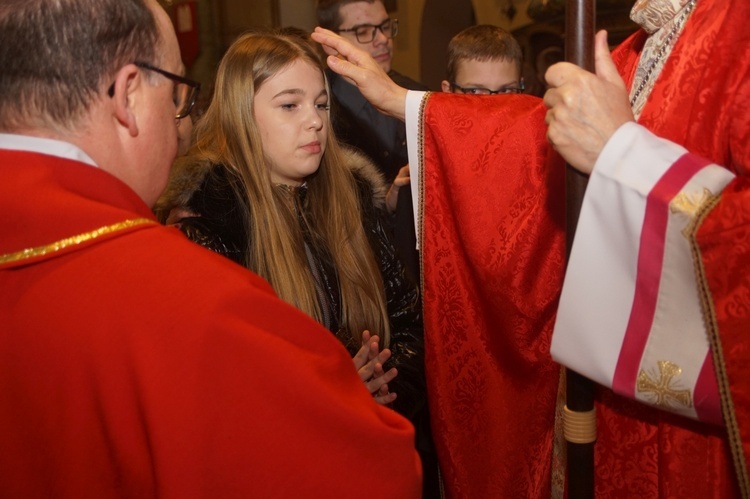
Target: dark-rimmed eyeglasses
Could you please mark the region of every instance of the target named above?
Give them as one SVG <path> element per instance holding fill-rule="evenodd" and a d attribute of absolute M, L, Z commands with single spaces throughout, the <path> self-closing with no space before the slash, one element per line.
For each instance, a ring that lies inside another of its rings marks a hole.
<path fill-rule="evenodd" d="M 181 119 L 188 116 L 192 110 L 201 87 L 200 83 L 143 62 L 137 61 L 134 64 L 140 68 L 158 73 L 174 82 L 173 95 L 173 101 L 177 110 L 176 119 Z M 107 91 L 110 97 L 114 97 L 114 82 Z"/>
<path fill-rule="evenodd" d="M 454 93 L 457 89 L 460 93 L 472 95 L 485 95 L 508 94 L 519 94 L 524 93 L 525 87 L 523 79 L 521 79 L 518 86 L 505 86 L 495 90 L 479 87 L 463 87 L 458 85 L 454 82 L 450 82 L 450 87 Z"/>
<path fill-rule="evenodd" d="M 348 29 L 340 29 L 335 31 L 338 33 L 353 32 L 358 42 L 364 44 L 374 41 L 378 30 L 381 31 L 386 38 L 391 39 L 395 37 L 398 33 L 398 19 L 388 19 L 379 25 L 365 24 L 358 25 Z"/>

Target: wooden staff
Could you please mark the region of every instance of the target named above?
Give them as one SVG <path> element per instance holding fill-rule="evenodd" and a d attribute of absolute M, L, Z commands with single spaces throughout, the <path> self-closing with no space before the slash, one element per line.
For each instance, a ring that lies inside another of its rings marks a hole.
<path fill-rule="evenodd" d="M 565 437 L 567 442 L 567 472 L 568 494 L 570 499 L 586 499 L 594 497 L 594 442 L 596 438 L 596 418 L 594 410 L 594 387 L 592 381 L 569 369 L 566 369 L 566 404 L 564 416 Z M 567 0 L 565 40 L 566 60 L 590 71 L 594 71 L 593 41 L 596 11 L 595 0 Z M 567 256 L 570 253 L 588 178 L 569 166 L 566 169 L 566 238 Z"/>

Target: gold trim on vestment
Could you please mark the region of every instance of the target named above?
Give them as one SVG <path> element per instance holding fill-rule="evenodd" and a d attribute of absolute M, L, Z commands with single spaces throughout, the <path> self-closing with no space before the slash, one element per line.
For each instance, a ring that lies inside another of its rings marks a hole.
<path fill-rule="evenodd" d="M 92 231 L 72 236 L 46 245 L 30 248 L 0 256 L 0 265 L 15 262 L 56 252 L 72 246 L 78 245 L 95 239 L 101 236 L 106 235 L 140 225 L 147 224 L 157 224 L 155 221 L 144 218 L 138 218 L 123 221 L 96 229 Z"/>
<path fill-rule="evenodd" d="M 690 239 L 692 253 L 704 319 L 711 347 L 712 356 L 720 395 L 721 406 L 740 491 L 742 498 L 750 498 L 750 482 L 738 424 L 736 416 L 725 365 L 721 340 L 712 296 L 708 285 L 697 239 L 697 230 L 711 211 L 719 202 L 721 196 L 714 196 L 703 204 L 696 217 L 696 222 L 693 226 L 693 233 Z"/>
<path fill-rule="evenodd" d="M 417 226 L 419 246 L 420 286 L 420 291 L 424 296 L 424 265 L 422 255 L 424 254 L 423 250 L 424 242 L 424 228 L 423 217 L 425 200 L 424 179 L 425 171 L 424 152 L 424 117 L 426 110 L 427 102 L 433 92 L 427 91 L 421 100 L 418 117 L 417 153 L 419 166 L 418 190 L 419 194 L 418 217 Z M 424 318 L 424 308 L 422 311 Z"/>
<path fill-rule="evenodd" d="M 689 241 L 695 232 L 695 228 L 697 223 L 697 216 L 701 211 L 704 205 L 711 202 L 715 195 L 708 189 L 704 188 L 702 192 L 698 193 L 691 193 L 681 192 L 670 202 L 669 206 L 671 214 L 681 214 L 687 219 L 687 223 L 682 231 L 682 235 Z"/>
<path fill-rule="evenodd" d="M 565 495 L 565 488 L 567 464 L 567 444 L 564 433 L 564 409 L 566 405 L 567 371 L 565 366 L 560 366 L 556 403 L 553 433 L 553 443 L 551 463 L 551 486 L 550 499 L 564 499 Z"/>
<path fill-rule="evenodd" d="M 419 260 L 420 274 L 419 278 L 420 284 L 420 292 L 423 296 L 424 290 L 424 266 L 423 257 L 424 237 L 423 210 L 425 201 L 424 180 L 425 165 L 424 158 L 424 115 L 426 111 L 427 101 L 433 92 L 427 91 L 421 100 L 418 116 L 417 151 L 419 169 L 418 188 L 419 196 L 417 232 L 418 232 L 419 250 L 418 254 Z M 445 498 L 447 494 L 442 472 L 438 462 L 438 474 L 439 496 L 441 499 Z M 424 304 L 424 300 L 422 300 L 422 317 L 425 317 Z"/>

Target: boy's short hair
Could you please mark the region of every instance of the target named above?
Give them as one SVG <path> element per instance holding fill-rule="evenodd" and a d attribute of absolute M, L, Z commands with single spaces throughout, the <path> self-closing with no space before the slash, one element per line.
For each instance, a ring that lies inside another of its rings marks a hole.
<path fill-rule="evenodd" d="M 376 1 L 383 1 L 381 0 L 316 0 L 316 14 L 317 22 L 320 27 L 334 31 L 340 28 L 342 21 L 340 14 L 340 9 L 345 5 L 358 2 L 374 3 Z"/>
<path fill-rule="evenodd" d="M 447 81 L 455 81 L 458 65 L 463 60 L 489 61 L 494 60 L 510 60 L 516 63 L 520 75 L 521 72 L 522 60 L 522 50 L 516 39 L 507 31 L 499 27 L 491 25 L 476 25 L 463 30 L 453 37 L 449 43 L 447 53 Z"/>

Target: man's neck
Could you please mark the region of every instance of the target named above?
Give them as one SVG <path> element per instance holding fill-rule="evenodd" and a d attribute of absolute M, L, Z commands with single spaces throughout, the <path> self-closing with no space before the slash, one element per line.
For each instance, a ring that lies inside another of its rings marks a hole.
<path fill-rule="evenodd" d="M 97 166 L 93 159 L 77 145 L 43 133 L 32 134 L 22 133 L 0 133 L 0 149 L 24 151 L 32 152 L 50 155 L 73 160 L 88 164 L 92 166 Z"/>

